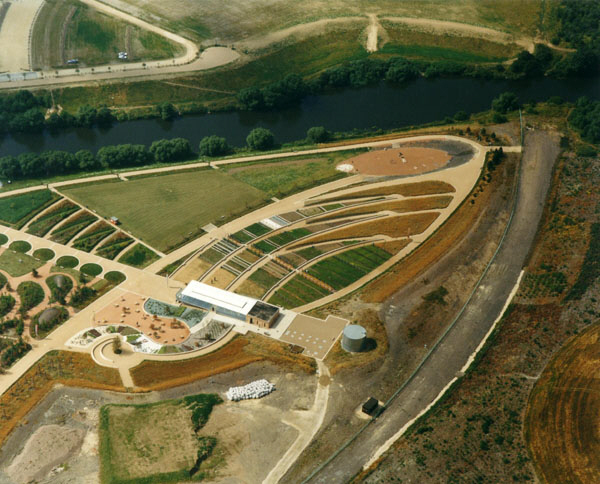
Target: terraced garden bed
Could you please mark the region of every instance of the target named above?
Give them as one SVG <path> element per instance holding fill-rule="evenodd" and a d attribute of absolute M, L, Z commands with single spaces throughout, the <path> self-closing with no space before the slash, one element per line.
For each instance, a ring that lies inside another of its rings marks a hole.
<path fill-rule="evenodd" d="M 369 237 L 379 235 L 385 235 L 396 238 L 419 234 L 423 232 L 436 220 L 439 215 L 437 212 L 420 213 L 380 218 L 362 223 L 352 224 L 339 229 L 319 234 L 313 237 L 310 237 L 293 246 L 298 247 L 324 242 L 354 238 L 363 237 Z"/>
<path fill-rule="evenodd" d="M 338 290 L 343 288 L 353 283 L 389 259 L 392 256 L 388 252 L 373 245 L 364 246 L 333 255 L 315 264 L 306 270 L 307 273 Z"/>
<path fill-rule="evenodd" d="M 23 194 L 0 198 L 0 223 L 13 227 L 18 229 L 22 227 L 37 214 L 61 198 L 49 190 L 40 190 L 38 191 L 28 192 Z"/>
<path fill-rule="evenodd" d="M 66 244 L 78 233 L 93 223 L 98 220 L 95 216 L 88 212 L 85 211 L 74 216 L 52 232 L 50 236 L 50 240 L 62 244 Z"/>
<path fill-rule="evenodd" d="M 57 224 L 71 215 L 78 211 L 81 208 L 68 200 L 62 200 L 53 207 L 43 214 L 29 225 L 26 231 L 28 233 L 41 237 L 47 233 Z"/>
<path fill-rule="evenodd" d="M 413 198 L 387 201 L 354 207 L 339 211 L 334 214 L 325 215 L 309 221 L 307 223 L 315 223 L 344 217 L 373 214 L 383 211 L 392 211 L 398 213 L 413 212 L 446 208 L 452 200 L 452 196 L 445 195 L 440 196 Z"/>
<path fill-rule="evenodd" d="M 314 200 L 307 203 L 307 205 L 314 205 L 333 202 L 342 200 L 371 197 L 392 195 L 397 194 L 407 197 L 412 197 L 428 195 L 451 193 L 455 192 L 455 188 L 451 185 L 442 181 L 427 181 L 423 182 L 408 183 L 378 187 L 360 190 L 350 193 L 335 196 L 324 200 Z"/>
<path fill-rule="evenodd" d="M 113 259 L 124 249 L 128 246 L 134 241 L 132 238 L 121 232 L 107 240 L 98 248 L 96 253 L 100 256 L 109 259 Z"/>
<path fill-rule="evenodd" d="M 241 230 L 237 232 L 232 234 L 231 237 L 235 240 L 243 244 L 248 242 L 254 239 L 255 237 L 251 235 L 250 235 L 243 230 Z"/>
<path fill-rule="evenodd" d="M 158 254 L 142 244 L 137 243 L 119 258 L 119 262 L 135 267 L 142 268 L 147 266 L 153 262 L 159 259 Z"/>
<path fill-rule="evenodd" d="M 270 232 L 272 229 L 263 224 L 259 222 L 251 225 L 247 227 L 246 228 L 245 230 L 253 234 L 258 237 L 266 234 Z"/>
<path fill-rule="evenodd" d="M 103 221 L 99 221 L 81 234 L 73 243 L 73 247 L 81 251 L 89 252 L 101 241 L 110 235 L 114 233 L 116 229 L 112 226 Z"/>
<path fill-rule="evenodd" d="M 226 256 L 213 248 L 209 248 L 201 254 L 200 253 L 199 258 L 205 261 L 210 263 L 212 265 L 218 262 Z"/>
<path fill-rule="evenodd" d="M 330 294 L 330 292 L 311 281 L 301 275 L 296 275 L 273 294 L 269 301 L 271 303 L 289 309 L 307 304 Z"/>

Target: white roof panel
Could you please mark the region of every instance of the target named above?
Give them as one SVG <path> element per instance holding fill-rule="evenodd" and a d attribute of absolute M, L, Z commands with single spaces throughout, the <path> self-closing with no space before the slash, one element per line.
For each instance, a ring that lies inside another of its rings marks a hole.
<path fill-rule="evenodd" d="M 257 301 L 257 300 L 201 283 L 197 281 L 192 281 L 182 290 L 182 295 L 201 300 L 215 306 L 217 306 L 242 314 L 247 315 Z"/>

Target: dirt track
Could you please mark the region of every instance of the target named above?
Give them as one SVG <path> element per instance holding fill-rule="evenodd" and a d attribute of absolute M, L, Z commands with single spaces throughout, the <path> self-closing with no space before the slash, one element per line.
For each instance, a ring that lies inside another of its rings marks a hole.
<path fill-rule="evenodd" d="M 474 350 L 480 343 L 499 314 L 518 277 L 536 233 L 550 183 L 553 166 L 558 152 L 557 140 L 546 132 L 532 132 L 527 135 L 514 218 L 500 251 L 470 303 L 451 331 L 418 371 L 413 378 L 386 410 L 359 438 L 346 448 L 328 465 L 317 473 L 310 482 L 346 482 L 353 477 L 380 447 L 397 434 L 400 429 L 433 401 L 462 368 Z M 306 472 L 302 475 L 287 474 L 291 482 L 298 482 L 307 477 Z M 320 456 L 318 462 L 323 462 L 325 456 Z"/>

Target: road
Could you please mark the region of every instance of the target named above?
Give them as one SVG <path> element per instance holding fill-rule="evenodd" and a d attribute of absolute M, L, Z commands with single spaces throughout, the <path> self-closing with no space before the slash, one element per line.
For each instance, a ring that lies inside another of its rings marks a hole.
<path fill-rule="evenodd" d="M 484 338 L 502 310 L 518 279 L 535 237 L 551 181 L 553 166 L 559 151 L 557 140 L 546 132 L 529 132 L 526 137 L 514 216 L 503 243 L 496 257 L 468 305 L 446 336 L 382 415 L 353 442 L 334 458 L 329 464 L 314 475 L 309 482 L 316 483 L 347 482 L 369 461 L 375 452 L 432 402 L 436 399 L 461 370 Z"/>

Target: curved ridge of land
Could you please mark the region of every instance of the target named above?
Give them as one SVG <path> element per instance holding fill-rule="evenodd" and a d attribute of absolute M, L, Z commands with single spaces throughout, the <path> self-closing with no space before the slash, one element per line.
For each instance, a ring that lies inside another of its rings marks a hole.
<path fill-rule="evenodd" d="M 542 373 L 531 393 L 525 419 L 525 434 L 534 463 L 542 482 L 565 482 L 586 484 L 596 483 L 600 478 L 600 461 L 596 458 L 600 449 L 597 432 L 599 422 L 598 409 L 600 405 L 600 387 L 597 375 L 599 359 L 598 343 L 600 336 L 600 326 L 594 326 L 571 340 L 558 352 Z"/>

